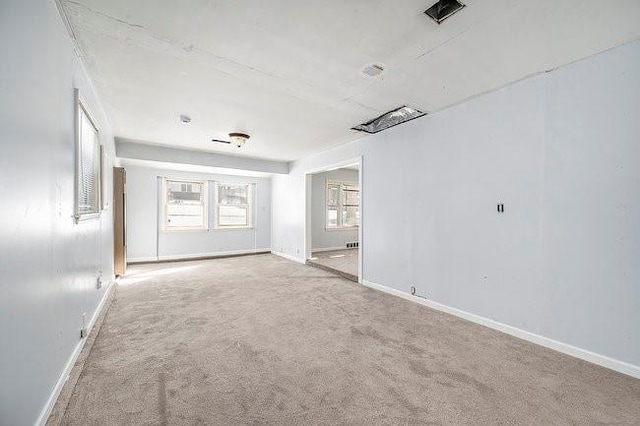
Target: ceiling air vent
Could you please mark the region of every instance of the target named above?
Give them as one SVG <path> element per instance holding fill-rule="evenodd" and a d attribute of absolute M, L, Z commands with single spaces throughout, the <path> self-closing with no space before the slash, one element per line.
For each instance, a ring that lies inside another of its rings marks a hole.
<path fill-rule="evenodd" d="M 426 113 L 407 106 L 403 106 L 388 112 L 387 112 L 372 120 L 354 127 L 351 129 L 373 134 L 381 131 L 420 117 L 426 115 Z"/>
<path fill-rule="evenodd" d="M 465 5 L 456 0 L 440 0 L 427 9 L 424 13 L 434 20 L 435 22 L 439 24 L 446 19 L 463 8 L 465 7 Z"/>
<path fill-rule="evenodd" d="M 371 64 L 366 66 L 362 69 L 362 73 L 363 73 L 371 77 L 374 77 L 379 75 L 384 71 L 384 67 L 382 65 L 376 64 Z"/>

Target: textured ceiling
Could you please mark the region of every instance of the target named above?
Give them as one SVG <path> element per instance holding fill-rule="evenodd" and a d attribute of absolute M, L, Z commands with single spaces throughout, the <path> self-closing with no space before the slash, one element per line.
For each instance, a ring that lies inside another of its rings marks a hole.
<path fill-rule="evenodd" d="M 422 13 L 434 0 L 325 0 L 319 3 L 296 0 L 182 0 L 60 0 L 100 96 L 113 121 L 115 135 L 124 139 L 279 160 L 291 160 L 364 136 L 349 128 L 396 107 L 406 104 L 431 113 L 520 79 L 640 38 L 640 1 L 619 0 L 614 3 L 588 0 L 468 0 L 464 9 L 438 26 Z M 243 149 L 211 142 L 211 138 L 224 139 L 230 131 L 245 131 L 252 137 Z M 359 70 L 371 63 L 383 64 L 386 70 L 377 77 L 366 76 Z M 180 125 L 179 114 L 191 115 L 191 125 Z"/>

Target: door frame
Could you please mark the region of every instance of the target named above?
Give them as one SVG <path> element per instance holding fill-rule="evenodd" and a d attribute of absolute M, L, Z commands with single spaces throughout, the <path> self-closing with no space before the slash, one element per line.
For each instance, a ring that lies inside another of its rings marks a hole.
<path fill-rule="evenodd" d="M 306 171 L 304 176 L 305 182 L 305 206 L 304 235 L 304 260 L 305 262 L 312 257 L 312 192 L 311 175 L 343 167 L 349 165 L 358 164 L 358 182 L 360 193 L 359 211 L 358 242 L 358 283 L 362 284 L 364 278 L 363 269 L 363 251 L 364 247 L 363 240 L 363 230 L 364 222 L 363 207 L 365 198 L 364 194 L 363 175 L 363 155 L 342 160 Z"/>
<path fill-rule="evenodd" d="M 126 210 L 126 169 L 123 167 L 118 167 L 114 166 L 112 169 L 113 173 L 113 224 L 114 246 L 113 250 L 114 266 L 114 275 L 121 276 L 126 273 L 127 261 L 127 253 Z"/>

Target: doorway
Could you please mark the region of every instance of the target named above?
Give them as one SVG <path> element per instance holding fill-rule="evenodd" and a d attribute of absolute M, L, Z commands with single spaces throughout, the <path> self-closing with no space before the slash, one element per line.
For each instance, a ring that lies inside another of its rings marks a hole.
<path fill-rule="evenodd" d="M 306 221 L 305 231 L 306 264 L 335 273 L 356 282 L 361 282 L 362 273 L 362 164 L 361 157 L 306 173 Z"/>
<path fill-rule="evenodd" d="M 118 167 L 113 167 L 113 182 L 114 186 L 113 190 L 114 222 L 114 271 L 116 276 L 121 276 L 125 274 L 126 270 L 126 222 L 125 203 L 126 199 L 125 195 L 126 173 L 124 168 Z"/>

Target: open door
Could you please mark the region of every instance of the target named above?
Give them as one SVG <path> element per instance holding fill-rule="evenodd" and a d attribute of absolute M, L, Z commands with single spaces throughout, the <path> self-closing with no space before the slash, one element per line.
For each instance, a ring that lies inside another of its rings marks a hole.
<path fill-rule="evenodd" d="M 114 271 L 116 276 L 124 275 L 126 270 L 126 247 L 125 198 L 125 193 L 126 173 L 124 168 L 114 167 L 113 172 L 114 192 L 114 200 L 113 204 L 114 208 Z"/>

